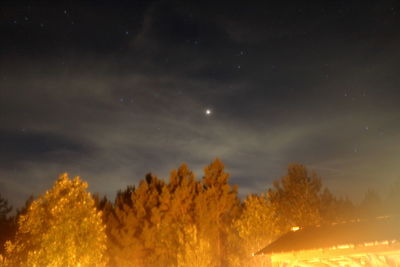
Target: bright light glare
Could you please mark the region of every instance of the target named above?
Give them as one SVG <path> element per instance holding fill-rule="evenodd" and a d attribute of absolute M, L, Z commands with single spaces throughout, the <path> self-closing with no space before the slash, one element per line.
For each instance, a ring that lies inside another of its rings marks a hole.
<path fill-rule="evenodd" d="M 296 231 L 300 230 L 300 227 L 299 226 L 295 226 L 291 228 L 292 231 Z"/>

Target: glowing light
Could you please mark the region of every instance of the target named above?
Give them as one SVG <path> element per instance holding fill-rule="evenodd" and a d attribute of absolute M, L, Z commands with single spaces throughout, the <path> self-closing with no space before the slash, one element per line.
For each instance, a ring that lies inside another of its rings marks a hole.
<path fill-rule="evenodd" d="M 353 246 L 355 245 L 346 244 L 344 245 L 340 245 L 336 247 L 340 249 L 346 249 L 355 247 Z"/>
<path fill-rule="evenodd" d="M 206 115 L 209 116 L 212 114 L 212 110 L 210 109 L 206 109 L 205 112 Z"/>
<path fill-rule="evenodd" d="M 295 232 L 296 231 L 300 230 L 300 227 L 299 226 L 295 226 L 291 228 L 291 231 Z"/>

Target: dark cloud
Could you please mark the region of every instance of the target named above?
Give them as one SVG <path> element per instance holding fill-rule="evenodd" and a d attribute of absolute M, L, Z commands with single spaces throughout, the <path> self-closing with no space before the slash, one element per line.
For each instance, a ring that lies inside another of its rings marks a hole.
<path fill-rule="evenodd" d="M 0 145 L 2 149 L 0 157 L 2 167 L 7 167 L 7 165 L 20 161 L 28 160 L 35 161 L 52 161 L 56 155 L 62 156 L 64 160 L 68 159 L 68 154 L 72 155 L 73 154 L 81 156 L 85 155 L 88 151 L 84 147 L 75 141 L 71 140 L 62 136 L 58 136 L 54 134 L 38 133 L 26 133 L 26 129 L 22 128 L 19 132 L 14 132 L 0 131 Z"/>

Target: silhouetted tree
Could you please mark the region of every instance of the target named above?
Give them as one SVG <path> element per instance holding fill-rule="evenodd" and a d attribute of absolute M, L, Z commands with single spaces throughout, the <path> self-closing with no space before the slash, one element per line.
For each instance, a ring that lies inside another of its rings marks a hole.
<path fill-rule="evenodd" d="M 382 212 L 389 215 L 394 215 L 399 216 L 400 214 L 400 178 L 390 185 L 390 189 L 386 197 L 386 199 L 383 199 L 383 203 Z"/>
<path fill-rule="evenodd" d="M 383 203 L 381 198 L 378 194 L 377 192 L 372 189 L 368 189 L 359 207 L 359 216 L 363 218 L 367 218 L 374 217 L 382 215 L 385 215 L 385 211 L 383 207 Z"/>
<path fill-rule="evenodd" d="M 333 195 L 329 190 L 325 188 L 321 196 L 321 215 L 323 223 L 338 222 L 348 221 L 348 220 L 357 218 L 358 214 L 356 213 L 356 209 L 353 203 L 347 198 L 338 198 Z"/>
<path fill-rule="evenodd" d="M 10 215 L 10 214 L 12 210 L 12 206 L 9 205 L 8 201 L 0 195 L 0 254 L 4 254 L 4 245 L 6 241 L 11 239 L 13 235 L 13 219 Z"/>
<path fill-rule="evenodd" d="M 8 201 L 1 196 L 1 193 L 0 196 L 0 220 L 4 220 L 8 218 L 9 213 L 12 211 L 12 207 L 9 205 Z"/>
<path fill-rule="evenodd" d="M 18 228 L 18 218 L 22 215 L 26 214 L 27 210 L 28 211 L 30 204 L 33 202 L 34 198 L 32 194 L 25 202 L 24 206 L 21 206 L 23 207 L 17 209 L 15 214 L 11 216 L 8 216 L 4 222 L 6 223 L 0 227 L 0 235 L 3 239 L 2 243 L 1 244 L 0 254 L 4 253 L 5 245 L 4 247 L 5 241 L 14 241 L 15 236 Z"/>

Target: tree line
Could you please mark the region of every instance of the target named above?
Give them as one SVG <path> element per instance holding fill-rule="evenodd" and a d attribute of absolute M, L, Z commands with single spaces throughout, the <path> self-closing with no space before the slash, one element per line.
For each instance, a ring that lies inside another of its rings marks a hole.
<path fill-rule="evenodd" d="M 114 201 L 86 192 L 88 184 L 77 177 L 70 179 L 67 174 L 61 175 L 52 188 L 37 198 L 28 199 L 25 206 L 10 216 L 12 209 L 6 200 L 0 196 L 0 266 L 179 266 L 259 266 L 268 264 L 266 257 L 253 257 L 252 253 L 256 252 L 281 235 L 289 231 L 293 226 L 306 227 L 350 220 L 352 219 L 398 212 L 397 205 L 387 205 L 387 203 L 398 203 L 399 198 L 395 189 L 384 202 L 374 191 L 369 190 L 360 205 L 354 205 L 348 198 L 338 198 L 322 185 L 321 178 L 314 172 L 309 172 L 306 167 L 300 164 L 289 164 L 286 175 L 274 181 L 271 187 L 260 194 L 250 194 L 242 200 L 238 197 L 238 187 L 229 183 L 229 174 L 225 171 L 223 163 L 217 159 L 205 168 L 201 179 L 196 179 L 194 173 L 184 164 L 171 172 L 168 182 L 149 173 L 138 185 L 129 185 L 123 190 L 118 191 Z"/>

